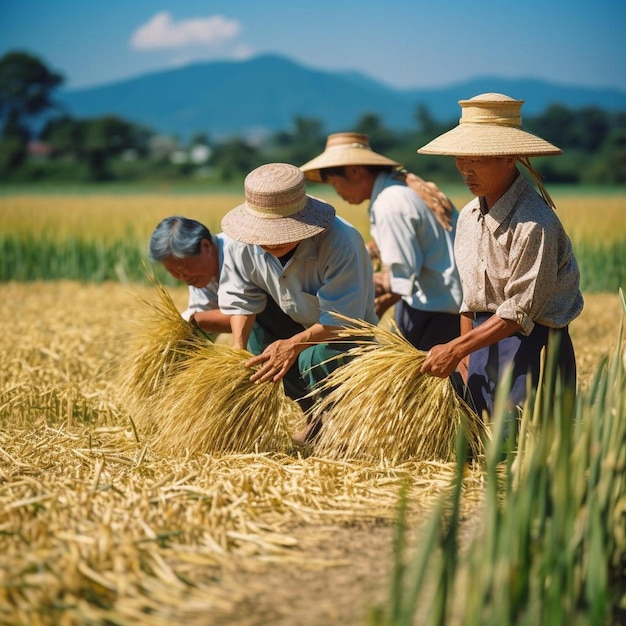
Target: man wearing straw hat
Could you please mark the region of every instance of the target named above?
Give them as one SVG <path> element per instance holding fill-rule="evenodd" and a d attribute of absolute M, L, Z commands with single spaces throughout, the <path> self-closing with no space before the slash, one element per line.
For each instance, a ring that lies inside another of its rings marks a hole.
<path fill-rule="evenodd" d="M 476 197 L 460 213 L 455 244 L 455 251 L 463 288 L 461 337 L 431 348 L 421 370 L 444 378 L 458 369 L 468 387 L 477 409 L 492 415 L 496 387 L 508 367 L 513 367 L 508 407 L 514 412 L 526 400 L 528 372 L 534 388 L 538 384 L 542 349 L 553 360 L 558 376 L 569 391 L 565 397 L 572 402 L 576 381 L 576 362 L 567 326 L 583 309 L 583 299 L 579 287 L 579 271 L 570 241 L 556 214 L 554 204 L 529 160 L 530 156 L 560 155 L 560 149 L 523 129 L 521 118 L 522 101 L 497 93 L 487 93 L 459 102 L 462 113 L 459 125 L 419 149 L 417 153 L 453 156 L 466 185 Z M 522 164 L 538 188 L 539 194 L 517 168 Z"/>
<path fill-rule="evenodd" d="M 444 227 L 426 201 L 447 199 L 441 194 L 423 198 L 424 181 L 414 190 L 416 176 L 412 176 L 407 185 L 407 176 L 399 163 L 370 149 L 368 136 L 362 133 L 342 132 L 328 136 L 324 152 L 300 167 L 309 181 L 329 183 L 342 198 L 353 205 L 369 199 L 370 235 L 380 251 L 381 269 L 374 274 L 377 295 L 376 310 L 379 317 L 393 304 L 396 324 L 407 340 L 420 350 L 427 350 L 435 344 L 446 342 L 460 334 L 459 312 L 462 297 L 460 283 L 453 252 L 454 237 L 458 212 L 450 205 L 452 220 L 449 228 Z"/>
<path fill-rule="evenodd" d="M 222 270 L 218 294 L 220 310 L 230 316 L 234 347 L 247 348 L 256 355 L 246 363 L 249 367 L 260 366 L 250 379 L 258 382 L 284 380 L 286 394 L 299 402 L 305 411 L 313 402 L 305 396 L 316 389 L 326 376 L 342 362 L 341 358 L 351 346 L 346 343 L 333 343 L 341 324 L 335 314 L 376 324 L 378 320 L 374 308 L 374 291 L 371 260 L 359 231 L 336 215 L 333 206 L 306 194 L 306 179 L 298 167 L 283 163 L 270 163 L 253 170 L 245 179 L 245 202 L 227 213 L 222 221 L 222 229 L 234 241 Z M 255 324 L 255 320 L 268 306 L 273 308 L 275 320 L 274 333 Z M 297 435 L 296 439 L 308 440 L 316 433 L 318 425 L 310 425 L 311 429 Z"/>

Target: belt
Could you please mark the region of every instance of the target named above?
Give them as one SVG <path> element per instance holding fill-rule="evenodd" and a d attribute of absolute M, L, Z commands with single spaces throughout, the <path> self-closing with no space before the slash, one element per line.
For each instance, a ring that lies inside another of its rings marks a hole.
<path fill-rule="evenodd" d="M 483 319 L 484 319 L 493 315 L 494 315 L 494 312 L 485 311 L 483 312 L 470 312 L 470 314 L 474 320 Z"/>

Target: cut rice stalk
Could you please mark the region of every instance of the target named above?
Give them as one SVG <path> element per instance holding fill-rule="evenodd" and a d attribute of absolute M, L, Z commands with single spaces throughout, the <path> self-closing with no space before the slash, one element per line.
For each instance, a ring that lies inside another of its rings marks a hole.
<path fill-rule="evenodd" d="M 322 387 L 328 392 L 313 408 L 313 417 L 321 419 L 323 424 L 315 446 L 316 454 L 335 459 L 359 458 L 396 463 L 408 460 L 430 460 L 451 461 L 455 455 L 457 427 L 461 427 L 468 441 L 472 455 L 477 456 L 483 453 L 483 440 L 487 433 L 483 422 L 455 392 L 449 379 L 443 379 L 419 372 L 427 354 L 415 348 L 400 333 L 396 326 L 392 330 L 337 315 L 349 325 L 339 333 L 341 338 L 350 338 L 357 346 L 350 351 L 352 358 L 328 376 Z"/>
<path fill-rule="evenodd" d="M 253 371 L 244 364 L 253 356 L 249 352 L 224 345 L 206 343 L 185 354 L 175 375 L 171 377 L 153 407 L 156 432 L 152 445 L 156 451 L 176 455 L 230 452 L 235 453 L 286 451 L 292 447 L 291 433 L 296 423 L 304 418 L 298 406 L 285 395 L 282 382 L 251 383 L 249 379 Z"/>
<path fill-rule="evenodd" d="M 118 359 L 117 364 L 121 392 L 120 396 L 121 404 L 125 406 L 139 428 L 148 430 L 152 427 L 150 405 L 154 399 L 163 389 L 182 361 L 202 346 L 208 343 L 208 338 L 200 329 L 183 319 L 166 288 L 153 279 L 157 297 L 151 299 L 138 294 L 137 299 L 142 308 L 140 314 L 133 324 L 125 343 L 125 350 Z M 149 420 L 143 420 L 147 415 Z"/>

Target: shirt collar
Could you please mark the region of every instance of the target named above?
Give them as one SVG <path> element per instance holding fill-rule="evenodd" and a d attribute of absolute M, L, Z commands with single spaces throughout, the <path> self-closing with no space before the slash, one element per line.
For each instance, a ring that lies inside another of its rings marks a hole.
<path fill-rule="evenodd" d="M 487 213 L 483 214 L 485 219 L 485 223 L 491 232 L 495 232 L 500 225 L 505 221 L 518 205 L 518 201 L 528 184 L 522 175 L 518 173 L 514 181 L 501 198 L 500 197 Z M 483 201 L 481 197 L 479 206 L 482 214 Z"/>
<path fill-rule="evenodd" d="M 400 173 L 394 170 L 389 171 L 383 171 L 378 174 L 374 182 L 372 189 L 370 201 L 370 208 L 377 197 L 385 188 L 394 184 L 404 185 L 405 173 Z"/>

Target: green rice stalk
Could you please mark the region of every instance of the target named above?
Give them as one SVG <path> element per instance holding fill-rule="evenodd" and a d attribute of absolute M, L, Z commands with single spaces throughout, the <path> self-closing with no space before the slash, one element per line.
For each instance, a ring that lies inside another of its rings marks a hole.
<path fill-rule="evenodd" d="M 403 338 L 396 326 L 390 330 L 364 322 L 336 315 L 350 325 L 339 334 L 357 345 L 349 351 L 353 358 L 328 376 L 323 385 L 322 397 L 313 408 L 313 416 L 322 420 L 322 427 L 315 448 L 317 454 L 336 459 L 359 458 L 373 460 L 384 459 L 392 463 L 408 460 L 433 460 L 448 461 L 454 458 L 457 428 L 462 427 L 473 457 L 483 453 L 483 438 L 487 433 L 483 422 L 455 392 L 450 381 L 419 372 L 427 353 L 418 350 Z"/>
<path fill-rule="evenodd" d="M 285 395 L 282 382 L 251 383 L 249 379 L 254 370 L 244 365 L 252 356 L 249 352 L 224 345 L 207 343 L 183 354 L 175 375 L 171 376 L 153 408 L 156 433 L 152 445 L 155 451 L 169 455 L 183 456 L 210 453 L 238 453 L 286 451 L 292 447 L 291 431 L 297 427 L 296 422 L 304 420 L 299 406 Z"/>

